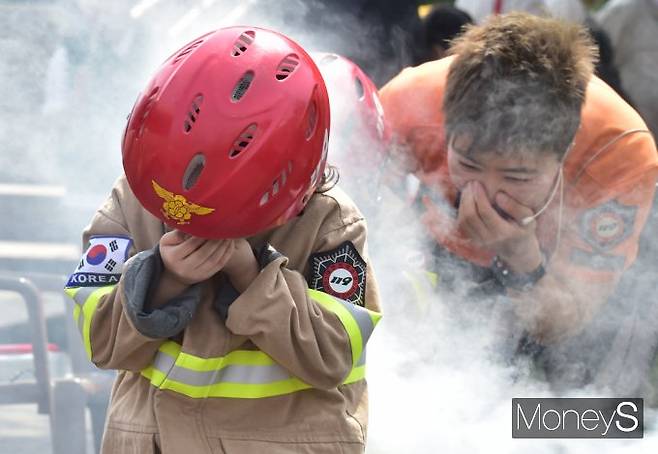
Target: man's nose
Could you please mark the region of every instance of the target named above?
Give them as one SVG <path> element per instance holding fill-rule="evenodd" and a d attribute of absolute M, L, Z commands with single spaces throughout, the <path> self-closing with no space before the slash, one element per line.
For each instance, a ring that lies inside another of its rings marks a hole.
<path fill-rule="evenodd" d="M 495 175 L 485 175 L 479 181 L 484 189 L 486 194 L 489 201 L 493 204 L 494 198 L 497 193 L 500 189 L 500 185 L 498 180 Z"/>

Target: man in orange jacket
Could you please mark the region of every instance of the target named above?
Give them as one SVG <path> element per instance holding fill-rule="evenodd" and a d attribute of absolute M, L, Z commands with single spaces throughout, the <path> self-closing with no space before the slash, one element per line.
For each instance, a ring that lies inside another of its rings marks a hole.
<path fill-rule="evenodd" d="M 475 281 L 491 283 L 511 301 L 516 316 L 531 339 L 541 345 L 552 345 L 582 332 L 612 294 L 620 278 L 637 257 L 638 241 L 653 202 L 658 164 L 655 144 L 641 117 L 610 88 L 592 74 L 595 57 L 591 40 L 583 29 L 574 24 L 517 13 L 492 18 L 484 25 L 472 27 L 453 44 L 450 57 L 402 71 L 379 92 L 394 137 L 411 156 L 411 170 L 422 182 L 419 198 L 425 222 L 437 244 L 439 275 L 445 257 L 461 262 Z"/>

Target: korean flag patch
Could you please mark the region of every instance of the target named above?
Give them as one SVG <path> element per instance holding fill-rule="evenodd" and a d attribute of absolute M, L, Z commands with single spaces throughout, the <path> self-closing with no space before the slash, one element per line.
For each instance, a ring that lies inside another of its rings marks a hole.
<path fill-rule="evenodd" d="M 351 242 L 347 241 L 341 244 L 338 248 L 332 250 L 314 254 L 309 258 L 310 274 L 308 281 L 309 287 L 337 297 L 363 307 L 365 303 L 366 275 L 366 263 Z"/>
<path fill-rule="evenodd" d="M 90 243 L 88 248 L 84 254 L 75 271 L 70 277 L 66 286 L 67 288 L 84 287 L 98 287 L 117 284 L 121 275 L 124 263 L 127 260 L 132 240 L 126 237 L 102 236 L 90 237 Z"/>

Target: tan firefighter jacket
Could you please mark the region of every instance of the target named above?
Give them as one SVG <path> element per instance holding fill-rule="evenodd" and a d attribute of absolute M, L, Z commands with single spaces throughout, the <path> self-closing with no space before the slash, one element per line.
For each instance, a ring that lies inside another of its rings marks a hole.
<path fill-rule="evenodd" d="M 266 241 L 283 255 L 268 263 L 246 291 L 232 301 L 225 322 L 213 306 L 223 282 L 220 274 L 199 285 L 198 304 L 181 332 L 165 339 L 146 335 L 128 315 L 124 274 L 144 251 L 154 248 L 165 231 L 164 224 L 141 207 L 124 178 L 120 178 L 84 233 L 85 254 L 69 280 L 66 291 L 75 301 L 74 315 L 90 360 L 100 368 L 119 370 L 113 389 L 102 449 L 103 453 L 327 453 L 360 453 L 364 451 L 367 421 L 367 398 L 365 376 L 365 345 L 379 318 L 379 295 L 371 267 L 367 262 L 365 220 L 347 196 L 338 188 L 313 195 L 302 215 L 250 242 Z"/>

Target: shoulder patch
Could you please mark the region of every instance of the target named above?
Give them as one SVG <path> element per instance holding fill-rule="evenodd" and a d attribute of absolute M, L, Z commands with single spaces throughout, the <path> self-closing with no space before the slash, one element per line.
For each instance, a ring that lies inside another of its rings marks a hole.
<path fill-rule="evenodd" d="M 631 235 L 634 229 L 634 225 L 637 207 L 622 204 L 614 200 L 593 208 L 584 212 L 581 219 L 580 226 L 581 237 L 591 246 L 598 251 L 607 251 L 613 249 L 620 244 Z"/>
<path fill-rule="evenodd" d="M 121 275 L 124 263 L 127 259 L 132 241 L 129 237 L 104 236 L 95 236 L 90 238 L 90 243 L 88 248 L 83 255 L 79 264 L 74 273 L 70 276 L 66 286 L 67 288 L 76 287 L 98 287 L 117 284 Z"/>
<path fill-rule="evenodd" d="M 367 264 L 350 241 L 346 241 L 335 249 L 314 254 L 309 258 L 310 272 L 308 283 L 310 288 L 332 295 L 360 306 L 365 306 L 366 273 Z"/>

